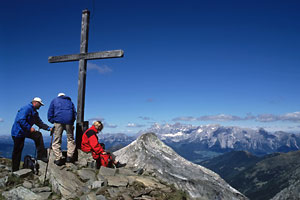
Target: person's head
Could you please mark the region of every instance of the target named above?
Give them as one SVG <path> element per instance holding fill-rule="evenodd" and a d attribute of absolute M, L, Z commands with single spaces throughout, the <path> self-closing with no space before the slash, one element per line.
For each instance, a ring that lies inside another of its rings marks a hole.
<path fill-rule="evenodd" d="M 37 97 L 35 97 L 32 101 L 32 106 L 33 104 L 34 108 L 38 109 L 42 106 L 44 106 L 43 102 L 42 102 L 41 98 Z"/>
<path fill-rule="evenodd" d="M 103 129 L 103 125 L 101 121 L 95 121 L 94 120 L 93 125 L 97 130 L 99 132 Z"/>

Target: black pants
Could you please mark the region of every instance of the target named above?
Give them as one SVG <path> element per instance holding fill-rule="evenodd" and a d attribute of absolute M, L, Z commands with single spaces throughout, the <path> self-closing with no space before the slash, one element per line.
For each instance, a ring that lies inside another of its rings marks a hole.
<path fill-rule="evenodd" d="M 15 137 L 13 136 L 12 138 L 14 142 L 14 146 L 12 154 L 12 171 L 18 171 L 19 169 L 21 158 L 22 152 L 24 145 L 25 137 Z M 30 138 L 30 139 L 34 140 L 37 151 L 37 159 L 40 159 L 47 156 L 47 154 L 46 150 L 44 146 L 43 136 L 42 136 L 41 132 L 36 131 L 27 135 L 26 138 Z"/>

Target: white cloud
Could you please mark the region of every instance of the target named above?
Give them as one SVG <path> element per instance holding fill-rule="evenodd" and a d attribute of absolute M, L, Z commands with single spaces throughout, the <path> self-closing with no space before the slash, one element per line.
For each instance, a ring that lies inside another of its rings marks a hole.
<path fill-rule="evenodd" d="M 273 114 L 260 114 L 262 115 L 258 115 L 255 120 L 255 121 L 262 122 L 270 122 L 279 121 L 280 119 L 280 117 Z"/>
<path fill-rule="evenodd" d="M 268 122 L 283 121 L 296 122 L 300 122 L 300 112 L 294 112 L 292 113 L 287 113 L 283 115 L 266 114 L 264 114 L 257 116 L 256 121 L 263 122 Z"/>
<path fill-rule="evenodd" d="M 129 127 L 132 128 L 138 128 L 143 127 L 146 125 L 142 125 L 134 123 L 128 123 L 127 125 L 128 129 Z"/>
<path fill-rule="evenodd" d="M 300 112 L 295 112 L 291 113 L 287 113 L 282 115 L 268 114 L 262 114 L 255 116 L 250 113 L 249 113 L 244 117 L 237 116 L 224 114 L 212 115 L 206 115 L 198 117 L 186 116 L 188 117 L 178 117 L 173 119 L 173 121 L 224 121 L 222 122 L 229 121 L 239 121 L 254 120 L 258 122 L 266 122 L 264 123 L 270 122 L 281 121 L 296 122 L 300 122 Z"/>
<path fill-rule="evenodd" d="M 4 119 L 2 118 L 0 118 L 0 122 L 4 122 Z"/>
<path fill-rule="evenodd" d="M 101 74 L 111 73 L 112 71 L 113 70 L 106 65 L 100 66 L 99 66 L 95 64 L 88 62 L 87 67 L 88 70 L 95 70 L 99 72 Z"/>
<path fill-rule="evenodd" d="M 104 126 L 108 128 L 117 128 L 118 126 L 117 125 L 105 123 Z"/>
<path fill-rule="evenodd" d="M 173 119 L 173 121 L 196 121 L 197 119 L 197 118 L 190 116 L 186 116 L 188 117 L 178 117 Z"/>
<path fill-rule="evenodd" d="M 287 119 L 287 121 L 300 122 L 300 112 L 295 112 L 291 113 L 287 113 L 287 114 L 281 116 L 282 120 L 286 121 Z"/>
<path fill-rule="evenodd" d="M 198 118 L 197 119 L 197 120 L 202 121 L 237 121 L 244 120 L 240 117 L 231 115 L 222 114 L 218 114 L 220 115 L 203 116 L 202 116 Z"/>

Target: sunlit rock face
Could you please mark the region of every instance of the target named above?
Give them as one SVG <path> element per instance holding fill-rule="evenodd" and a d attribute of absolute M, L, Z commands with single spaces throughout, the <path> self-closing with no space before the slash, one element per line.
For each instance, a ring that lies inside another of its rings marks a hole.
<path fill-rule="evenodd" d="M 163 181 L 176 186 L 176 187 L 185 191 L 194 199 L 228 199 L 232 200 L 239 199 L 247 199 L 247 198 L 228 184 L 218 175 L 210 170 L 199 165 L 194 164 L 188 161 L 183 158 L 157 138 L 157 136 L 153 133 L 147 133 L 142 135 L 136 140 L 127 146 L 114 153 L 119 161 L 123 163 L 127 163 L 128 167 L 142 168 L 147 171 L 148 171 Z"/>

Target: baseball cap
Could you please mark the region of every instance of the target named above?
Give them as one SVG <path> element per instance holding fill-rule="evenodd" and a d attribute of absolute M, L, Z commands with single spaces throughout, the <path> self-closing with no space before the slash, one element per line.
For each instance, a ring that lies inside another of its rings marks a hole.
<path fill-rule="evenodd" d="M 39 102 L 43 107 L 44 105 L 42 101 L 41 98 L 37 97 L 36 97 L 31 101 L 34 101 Z"/>
<path fill-rule="evenodd" d="M 61 96 L 65 96 L 65 94 L 64 93 L 60 93 L 59 92 L 58 97 Z"/>

